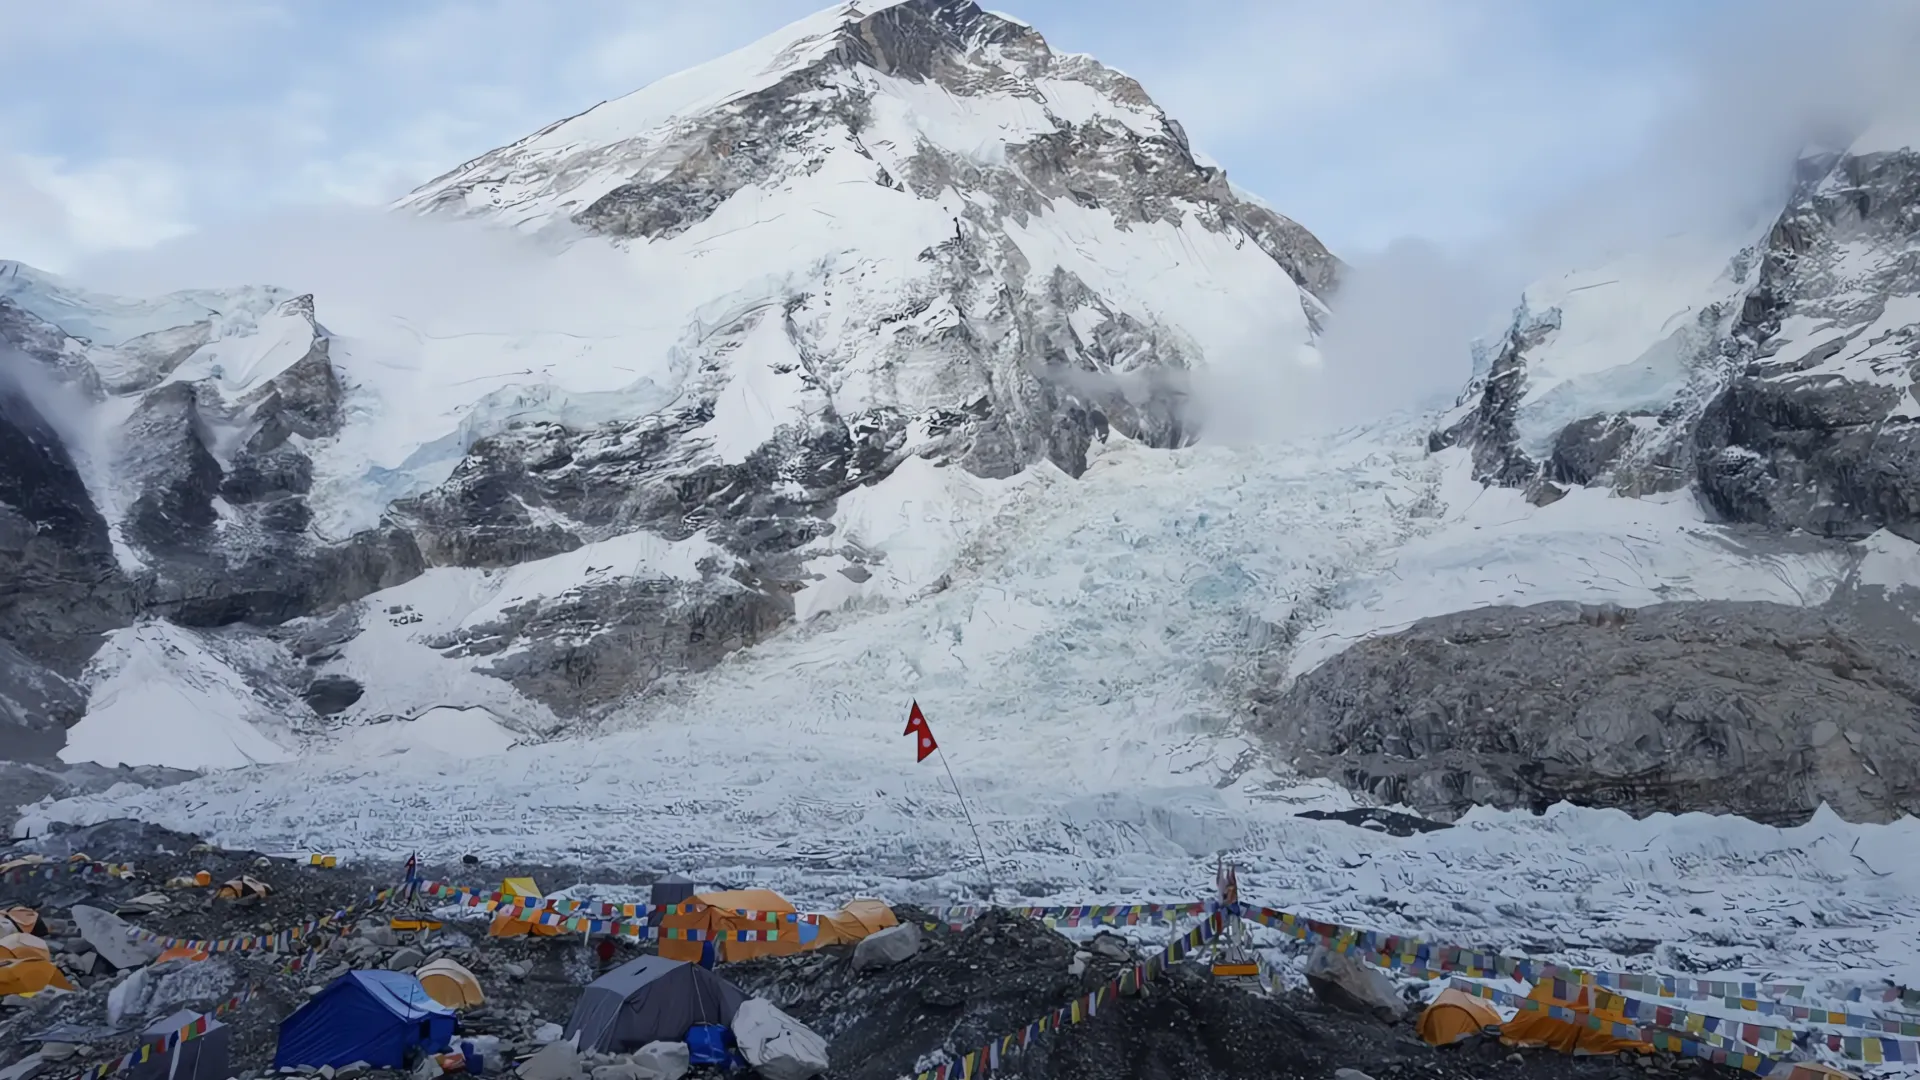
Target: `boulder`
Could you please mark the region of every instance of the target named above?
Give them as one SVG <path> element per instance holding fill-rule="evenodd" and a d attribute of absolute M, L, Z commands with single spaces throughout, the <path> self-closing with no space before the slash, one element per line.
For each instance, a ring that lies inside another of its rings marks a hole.
<path fill-rule="evenodd" d="M 398 940 L 394 932 L 386 922 L 368 921 L 359 925 L 357 933 L 358 937 L 380 947 L 394 947 L 398 945 Z"/>
<path fill-rule="evenodd" d="M 559 1023 L 547 1022 L 540 1025 L 532 1034 L 532 1041 L 542 1046 L 552 1043 L 561 1039 L 564 1033 L 564 1028 Z"/>
<path fill-rule="evenodd" d="M 742 1003 L 734 1018 L 732 1028 L 742 1056 L 766 1080 L 811 1080 L 826 1073 L 829 1068 L 826 1040 L 761 997 Z"/>
<path fill-rule="evenodd" d="M 919 926 L 914 923 L 903 923 L 875 932 L 857 943 L 853 956 L 853 965 L 856 970 L 864 971 L 884 969 L 911 958 L 919 950 L 921 933 Z"/>
<path fill-rule="evenodd" d="M 1367 965 L 1348 952 L 1337 952 L 1319 945 L 1308 958 L 1305 975 L 1310 988 L 1318 999 L 1339 1009 L 1364 1015 L 1372 1015 L 1389 1022 L 1397 1022 L 1406 1016 L 1407 1006 L 1386 974 Z"/>
<path fill-rule="evenodd" d="M 107 1002 L 108 1024 L 118 1027 L 125 1021 L 139 1017 L 143 1014 L 150 996 L 149 973 L 147 969 L 141 968 L 134 971 L 109 991 Z"/>
<path fill-rule="evenodd" d="M 72 917 L 81 936 L 99 956 L 117 969 L 129 969 L 139 967 L 158 957 L 162 950 L 157 945 L 135 939 L 132 935 L 134 929 L 129 923 L 110 912 L 86 905 L 75 905 L 72 909 Z"/>
<path fill-rule="evenodd" d="M 682 1080 L 691 1069 L 689 1046 L 683 1042 L 656 1041 L 646 1045 L 632 1055 L 632 1062 L 637 1071 L 638 1080 Z"/>
<path fill-rule="evenodd" d="M 384 965 L 388 971 L 410 971 L 419 967 L 425 962 L 425 955 L 420 951 L 409 946 L 398 950 L 389 957 Z"/>
<path fill-rule="evenodd" d="M 1131 958 L 1131 951 L 1125 939 L 1109 931 L 1101 931 L 1090 942 L 1088 948 L 1095 956 L 1110 960 L 1124 961 Z"/>
<path fill-rule="evenodd" d="M 0 1080 L 31 1080 L 48 1070 L 50 1064 L 41 1053 L 37 1052 L 24 1057 L 19 1061 L 8 1067 L 0 1070 Z"/>
<path fill-rule="evenodd" d="M 578 1051 L 570 1041 L 556 1039 L 548 1043 L 539 1051 L 518 1065 L 515 1073 L 523 1080 L 577 1080 L 585 1074 Z"/>

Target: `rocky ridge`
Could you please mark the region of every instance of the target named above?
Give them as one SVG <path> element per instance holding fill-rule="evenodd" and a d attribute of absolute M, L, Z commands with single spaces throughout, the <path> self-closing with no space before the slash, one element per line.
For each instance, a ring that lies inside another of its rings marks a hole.
<path fill-rule="evenodd" d="M 1507 332 L 1477 352 L 1477 374 L 1428 447 L 1464 451 L 1482 483 L 1522 489 L 1545 513 L 1573 487 L 1599 487 L 1626 498 L 1688 493 L 1713 521 L 1743 529 L 1760 546 L 1896 546 L 1920 537 L 1914 494 L 1920 343 L 1920 150 L 1865 147 L 1801 159 L 1794 193 L 1770 228 L 1749 247 L 1691 277 L 1653 259 L 1580 275 L 1523 299 Z M 1915 579 L 1904 572 L 1843 588 L 1820 607 L 1684 602 L 1597 612 L 1562 604 L 1461 611 L 1361 643 L 1289 686 L 1257 697 L 1255 722 L 1303 767 L 1446 816 L 1475 805 L 1540 806 L 1562 799 L 1642 813 L 1695 810 L 1798 823 L 1824 801 L 1856 821 L 1920 813 L 1920 712 L 1915 709 Z M 1580 414 L 1574 404 L 1612 401 L 1621 409 Z M 1635 337 L 1633 324 L 1681 308 Z M 1626 290 L 1626 306 L 1607 307 L 1606 290 Z"/>

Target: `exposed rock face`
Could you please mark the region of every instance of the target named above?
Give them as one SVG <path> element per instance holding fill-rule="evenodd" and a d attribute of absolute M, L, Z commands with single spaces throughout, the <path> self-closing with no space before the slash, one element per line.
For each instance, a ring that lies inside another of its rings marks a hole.
<path fill-rule="evenodd" d="M 11 338 L 0 338 L 0 638 L 13 643 L 26 657 L 73 676 L 99 646 L 99 633 L 124 623 L 131 611 L 128 587 L 116 564 L 106 522 L 95 506 L 74 458 L 34 397 L 56 398 L 63 392 L 29 356 L 8 348 Z"/>
<path fill-rule="evenodd" d="M 1920 230 L 1920 152 L 1908 149 L 1813 156 L 1799 162 L 1799 186 L 1767 234 L 1729 260 L 1716 280 L 1684 250 L 1579 276 L 1525 298 L 1507 334 L 1481 354 L 1481 370 L 1429 445 L 1467 449 L 1476 479 L 1526 490 L 1529 501 L 1545 507 L 1572 486 L 1599 485 L 1629 496 L 1690 488 L 1710 514 L 1728 523 L 1856 541 L 1881 529 L 1920 538 Z M 1876 603 L 1842 616 L 1841 597 L 1824 612 L 1672 604 L 1644 610 L 1623 626 L 1592 626 L 1555 607 L 1460 613 L 1357 647 L 1299 682 L 1270 716 L 1305 722 L 1309 760 L 1383 795 L 1454 813 L 1475 801 L 1524 806 L 1562 798 L 1635 810 L 1730 810 L 1766 820 L 1797 821 L 1824 799 L 1847 817 L 1879 820 L 1914 811 L 1920 764 L 1915 754 L 1911 611 Z M 1627 406 L 1580 415 L 1581 402 Z M 1591 299 L 1625 289 L 1621 303 Z M 1646 313 L 1650 324 L 1615 333 Z"/>
<path fill-rule="evenodd" d="M 64 730 L 85 715 L 85 695 L 76 684 L 41 665 L 0 639 L 0 761 L 51 762 L 65 741 Z"/>
<path fill-rule="evenodd" d="M 1831 612 L 1756 603 L 1685 602 L 1631 610 L 1563 604 L 1478 609 L 1422 621 L 1404 632 L 1359 643 L 1300 679 L 1262 713 L 1260 724 L 1289 740 L 1304 767 L 1341 777 L 1350 785 L 1440 816 L 1454 816 L 1475 804 L 1541 808 L 1561 800 L 1644 813 L 1657 811 L 1733 813 L 1780 824 L 1798 823 L 1824 802 L 1851 820 L 1883 821 L 1920 811 L 1920 656 L 1910 646 L 1855 625 Z"/>
<path fill-rule="evenodd" d="M 1839 537 L 1862 537 L 1884 527 L 1909 538 L 1920 538 L 1920 406 L 1912 390 L 1920 375 L 1920 177 L 1920 150 L 1841 156 L 1796 199 L 1768 236 L 1756 281 L 1731 329 L 1746 361 L 1706 412 L 1694 434 L 1697 485 L 1709 504 L 1725 517 Z"/>
<path fill-rule="evenodd" d="M 1603 484 L 1630 496 L 1691 486 L 1726 521 L 1802 529 L 1823 536 L 1858 538 L 1884 527 L 1909 537 L 1920 535 L 1916 434 L 1920 407 L 1911 390 L 1920 371 L 1920 151 L 1829 154 L 1800 161 L 1802 183 L 1766 236 L 1751 248 L 1732 254 L 1719 284 L 1648 303 L 1696 299 L 1657 333 L 1631 345 L 1646 351 L 1602 357 L 1615 371 L 1594 399 L 1634 395 L 1634 381 L 1664 389 L 1633 410 L 1570 418 L 1531 448 L 1516 423 L 1523 410 L 1535 410 L 1535 424 L 1552 422 L 1552 395 L 1579 382 L 1553 372 L 1559 360 L 1562 309 L 1524 300 L 1509 331 L 1485 352 L 1485 371 L 1469 384 L 1454 415 L 1429 440 L 1433 449 L 1459 445 L 1471 450 L 1476 478 L 1522 489 L 1542 479 L 1565 484 Z M 1619 281 L 1598 281 L 1584 288 L 1614 287 Z"/>
<path fill-rule="evenodd" d="M 473 659 L 476 670 L 507 680 L 523 693 L 565 718 L 584 715 L 668 676 L 709 669 L 729 653 L 759 640 L 791 619 L 792 603 L 782 594 L 720 577 L 704 582 L 634 579 L 574 590 L 562 597 L 530 601 L 506 611 L 504 620 L 475 625 L 427 642 L 447 656 Z"/>

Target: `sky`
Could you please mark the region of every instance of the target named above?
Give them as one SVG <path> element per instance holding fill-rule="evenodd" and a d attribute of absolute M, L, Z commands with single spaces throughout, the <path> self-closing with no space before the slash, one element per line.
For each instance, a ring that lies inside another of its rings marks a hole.
<path fill-rule="evenodd" d="M 10 75 L 0 106 L 0 255 L 59 272 L 105 250 L 149 245 L 198 228 L 315 204 L 378 205 L 476 155 L 661 76 L 742 45 L 824 5 L 818 0 L 408 0 L 15 0 L 0 6 L 0 64 Z M 1455 250 L 1482 242 L 1641 154 L 1667 116 L 1699 89 L 1707 50 L 1768 0 L 1190 0 L 995 0 L 1064 50 L 1087 52 L 1136 77 L 1238 184 L 1310 227 L 1340 255 L 1357 260 L 1413 239 Z"/>

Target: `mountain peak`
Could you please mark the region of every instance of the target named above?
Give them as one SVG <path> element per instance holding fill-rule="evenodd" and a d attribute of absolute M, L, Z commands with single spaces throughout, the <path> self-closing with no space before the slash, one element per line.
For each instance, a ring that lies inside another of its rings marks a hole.
<path fill-rule="evenodd" d="M 1107 209 L 1124 221 L 1175 220 L 1183 211 L 1162 198 L 1137 199 L 1131 190 L 1139 173 L 1220 228 L 1242 230 L 1272 256 L 1302 288 L 1323 300 L 1333 287 L 1339 264 L 1305 229 L 1232 190 L 1221 170 L 1197 161 L 1182 127 L 1159 108 L 1136 81 L 1083 55 L 1054 53 L 1035 29 L 964 0 L 898 0 L 888 3 L 845 3 L 808 17 L 735 51 L 568 118 L 460 166 L 400 200 L 402 209 L 490 218 L 527 230 L 567 221 L 622 240 L 670 238 L 705 220 L 733 195 L 751 188 L 764 193 L 820 173 L 837 157 L 858 155 L 868 183 L 930 200 L 953 193 L 993 215 L 1023 217 L 1060 198 Z"/>

